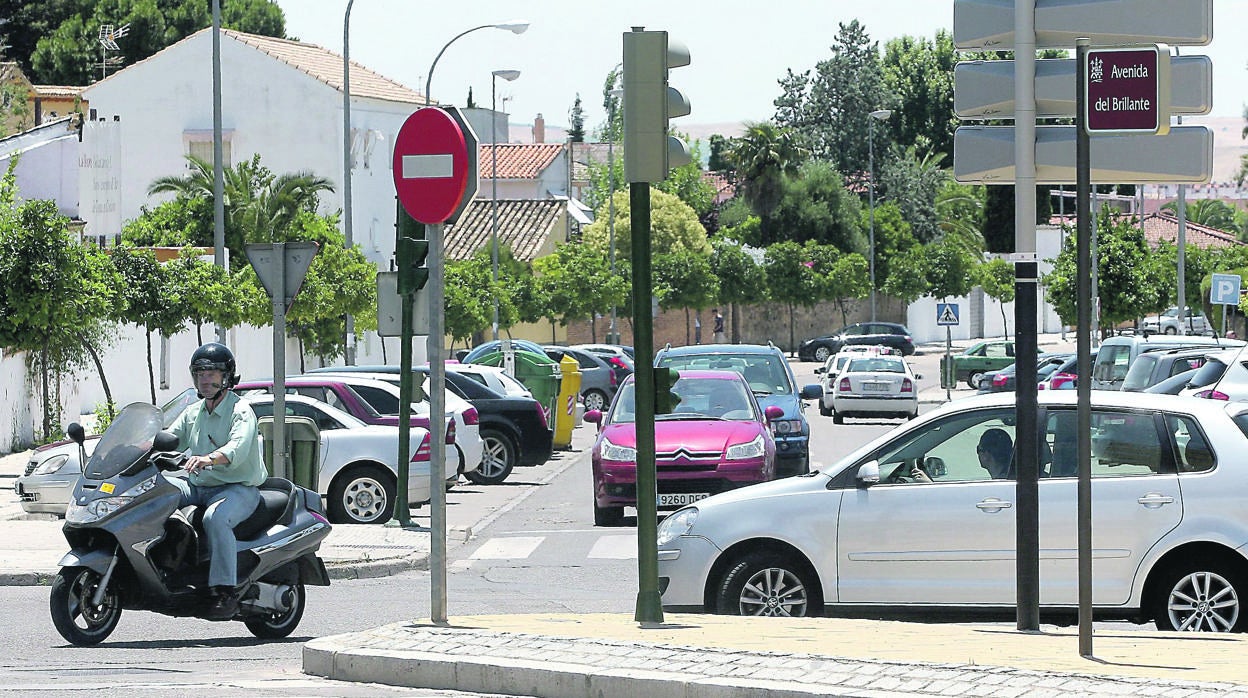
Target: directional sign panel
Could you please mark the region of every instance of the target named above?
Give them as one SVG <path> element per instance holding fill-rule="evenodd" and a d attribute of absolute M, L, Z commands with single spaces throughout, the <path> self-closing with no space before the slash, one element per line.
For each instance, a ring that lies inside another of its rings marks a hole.
<path fill-rule="evenodd" d="M 1212 41 L 1213 23 L 1212 0 L 1036 0 L 1035 15 L 1036 48 L 1073 48 L 1077 38 L 1089 38 L 1094 46 L 1115 46 L 1150 43 L 1163 43 L 1180 46 L 1208 45 Z M 958 50 L 1010 50 L 1014 43 L 1014 0 L 954 0 L 954 44 Z"/>
<path fill-rule="evenodd" d="M 1214 273 L 1212 279 L 1210 294 L 1210 304 L 1238 305 L 1240 299 L 1241 285 L 1242 280 L 1240 276 L 1235 274 L 1222 274 Z"/>
<path fill-rule="evenodd" d="M 1175 126 L 1164 136 L 1141 134 L 1096 136 L 1090 139 L 1091 181 L 1095 183 L 1205 183 L 1211 180 L 1213 163 L 1213 132 L 1205 126 Z M 963 126 L 956 129 L 954 147 L 954 176 L 959 183 L 1012 184 L 1015 178 L 1014 163 L 1014 128 L 1010 126 Z M 1037 184 L 1072 184 L 1076 183 L 1075 126 L 1036 126 L 1036 180 Z"/>
<path fill-rule="evenodd" d="M 936 303 L 937 319 L 937 326 L 956 326 L 960 324 L 959 305 L 954 303 Z"/>
<path fill-rule="evenodd" d="M 1015 106 L 1014 64 L 1012 60 L 994 61 L 963 61 L 955 66 L 955 114 L 962 119 L 1013 119 Z M 1212 107 L 1213 77 L 1212 63 L 1208 56 L 1170 56 L 1170 114 L 1197 115 L 1208 114 Z M 1076 61 L 1072 59 L 1045 59 L 1035 61 L 1036 118 L 1061 118 L 1076 116 Z"/>

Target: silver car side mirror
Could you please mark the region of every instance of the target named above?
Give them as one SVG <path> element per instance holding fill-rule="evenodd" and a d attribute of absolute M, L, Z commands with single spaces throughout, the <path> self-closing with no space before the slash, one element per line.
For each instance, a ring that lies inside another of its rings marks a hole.
<path fill-rule="evenodd" d="M 859 466 L 857 477 L 859 484 L 867 486 L 878 484 L 880 481 L 880 470 L 878 461 L 872 460 Z"/>

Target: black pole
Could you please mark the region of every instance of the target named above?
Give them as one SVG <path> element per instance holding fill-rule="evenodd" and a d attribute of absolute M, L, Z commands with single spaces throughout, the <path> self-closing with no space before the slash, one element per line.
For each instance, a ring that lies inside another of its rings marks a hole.
<path fill-rule="evenodd" d="M 650 185 L 646 182 L 631 182 L 630 187 L 631 246 L 633 260 L 632 298 L 634 331 L 635 375 L 636 492 L 639 591 L 636 602 L 635 621 L 661 623 L 663 618 L 660 594 L 658 590 L 657 551 L 657 490 L 655 456 L 655 403 L 653 324 L 651 305 L 652 283 L 650 232 Z"/>
<path fill-rule="evenodd" d="M 1034 260 L 1015 262 L 1015 273 L 1016 438 L 1015 449 L 1017 467 L 1016 488 L 1016 536 L 1017 556 L 1016 560 L 1017 628 L 1021 630 L 1039 630 L 1039 515 L 1038 496 L 1039 462 L 1037 371 L 1037 264 Z"/>
<path fill-rule="evenodd" d="M 1090 39 L 1080 38 L 1077 42 L 1076 128 L 1077 296 L 1077 422 L 1078 480 L 1077 484 L 1078 554 L 1078 597 L 1079 647 L 1081 656 L 1093 657 L 1092 622 L 1092 557 L 1091 440 L 1091 410 L 1090 405 L 1092 374 L 1091 346 L 1092 308 L 1092 262 L 1091 249 L 1093 232 L 1090 205 L 1091 190 L 1090 173 L 1090 142 L 1086 127 L 1086 70 Z"/>

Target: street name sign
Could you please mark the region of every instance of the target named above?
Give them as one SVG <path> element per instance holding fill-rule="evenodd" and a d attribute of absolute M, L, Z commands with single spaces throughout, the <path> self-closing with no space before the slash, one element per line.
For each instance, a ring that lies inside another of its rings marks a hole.
<path fill-rule="evenodd" d="M 1212 279 L 1210 293 L 1210 303 L 1216 305 L 1239 305 L 1242 279 L 1237 274 L 1224 274 L 1214 273 Z"/>
<path fill-rule="evenodd" d="M 1077 38 L 1089 38 L 1094 46 L 1114 46 L 1153 43 L 1163 43 L 1174 46 L 1202 46 L 1211 43 L 1213 30 L 1212 0 L 1035 0 L 1035 43 L 1037 49 L 1074 47 Z M 954 0 L 954 44 L 958 50 L 1009 50 L 1015 45 L 1014 0 Z"/>
<path fill-rule="evenodd" d="M 955 67 L 954 113 L 961 119 L 1013 119 L 1015 107 L 1014 64 L 1012 60 L 959 62 Z M 1169 112 L 1173 115 L 1206 115 L 1212 110 L 1213 76 L 1212 62 L 1208 56 L 1170 56 Z M 1074 118 L 1076 109 L 1076 60 L 1072 59 L 1044 59 L 1035 61 L 1035 101 L 1037 118 Z"/>
<path fill-rule="evenodd" d="M 1130 134 L 1097 135 L 1090 142 L 1091 182 L 1095 184 L 1131 183 L 1142 184 L 1165 183 L 1204 183 L 1212 177 L 1213 159 L 1213 132 L 1206 126 L 1173 126 L 1166 135 Z M 1013 184 L 1015 179 L 1014 143 L 1015 129 L 1010 126 L 961 126 L 955 132 L 954 178 L 960 183 Z M 1035 150 L 1036 180 L 1038 184 L 1076 184 L 1076 126 L 1037 126 Z"/>
<path fill-rule="evenodd" d="M 413 112 L 404 122 L 396 138 L 392 166 L 392 173 L 397 195 L 404 208 L 414 220 L 428 225 L 445 223 L 461 207 L 466 195 L 470 198 L 469 183 L 471 178 L 475 192 L 476 180 L 470 174 L 468 142 L 457 120 L 446 109 L 426 107 Z M 471 155 L 475 162 L 477 152 L 474 146 Z"/>
<path fill-rule="evenodd" d="M 1170 51 L 1163 45 L 1134 48 L 1090 49 L 1087 54 L 1084 126 L 1090 135 L 1121 133 L 1142 133 L 1163 135 L 1169 131 Z"/>
<path fill-rule="evenodd" d="M 959 305 L 954 303 L 937 303 L 936 307 L 937 313 L 937 326 L 956 326 L 960 324 Z"/>

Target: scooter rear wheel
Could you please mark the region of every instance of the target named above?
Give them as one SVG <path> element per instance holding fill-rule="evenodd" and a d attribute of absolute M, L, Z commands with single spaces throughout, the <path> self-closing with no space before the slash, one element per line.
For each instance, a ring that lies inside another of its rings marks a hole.
<path fill-rule="evenodd" d="M 102 577 L 92 569 L 81 567 L 64 567 L 53 580 L 50 596 L 50 614 L 54 625 L 61 636 L 72 644 L 78 646 L 91 646 L 99 643 L 108 637 L 118 624 L 122 611 L 120 600 L 115 589 L 107 590 L 100 604 L 95 606 L 91 601 Z"/>
<path fill-rule="evenodd" d="M 291 592 L 294 596 L 288 609 L 284 612 L 246 618 L 244 622 L 249 631 L 257 637 L 265 639 L 279 639 L 289 636 L 299 624 L 305 609 L 306 601 L 305 587 L 301 583 L 290 586 Z"/>

